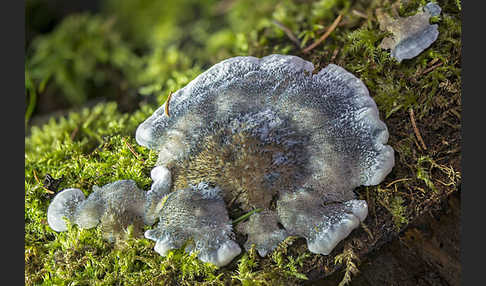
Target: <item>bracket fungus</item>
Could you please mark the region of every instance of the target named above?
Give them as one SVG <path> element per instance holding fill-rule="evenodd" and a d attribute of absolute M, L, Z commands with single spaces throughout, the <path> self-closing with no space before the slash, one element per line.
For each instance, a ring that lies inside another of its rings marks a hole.
<path fill-rule="evenodd" d="M 437 38 L 439 33 L 437 24 L 430 25 L 429 21 L 430 17 L 440 15 L 441 11 L 440 6 L 435 3 L 430 2 L 424 6 L 422 11 L 410 17 L 394 19 L 387 15 L 382 13 L 381 10 L 377 10 L 377 18 L 380 25 L 380 29 L 386 31 L 393 33 L 393 36 L 384 38 L 380 44 L 380 48 L 385 49 L 391 49 L 391 56 L 395 58 L 400 62 L 404 59 L 411 59 L 418 55 L 432 44 Z"/>
<path fill-rule="evenodd" d="M 220 266 L 228 265 L 241 251 L 240 244 L 247 250 L 254 244 L 259 254 L 265 256 L 289 235 L 304 237 L 311 253 L 327 254 L 367 217 L 367 201 L 355 199 L 354 188 L 379 184 L 394 166 L 394 150 L 387 144 L 388 136 L 387 126 L 379 119 L 378 109 L 363 82 L 341 67 L 331 64 L 315 74 L 313 64 L 296 56 L 270 55 L 260 59 L 253 57 L 234 57 L 218 63 L 173 94 L 170 99 L 139 126 L 136 132 L 136 140 L 140 145 L 159 151 L 159 158 L 151 174 L 153 181 L 151 189 L 135 199 L 139 214 L 145 223 L 151 225 L 158 221 L 155 227 L 145 232 L 145 237 L 156 242 L 155 251 L 164 256 L 169 250 L 186 245 L 187 252 L 196 252 L 199 259 Z M 85 199 L 76 190 L 68 198 L 59 193 L 49 208 L 50 226 L 57 231 L 64 230 L 53 223 L 63 214 L 69 219 L 78 221 L 83 208 L 77 205 Z M 239 222 L 245 214 L 251 214 L 247 220 Z M 68 203 L 71 197 L 77 202 Z M 138 194 L 138 189 L 130 188 Z"/>
<path fill-rule="evenodd" d="M 200 75 L 183 88 L 173 93 L 171 99 L 137 128 L 136 137 L 137 143 L 160 152 L 157 165 L 165 167 L 171 174 L 171 189 L 166 204 L 161 208 L 159 225 L 153 230 L 147 231 L 146 237 L 156 241 L 163 256 L 168 249 L 180 246 L 178 239 L 192 237 L 201 259 L 220 265 L 227 263 L 239 253 L 239 246 L 232 240 L 235 231 L 247 237 L 244 247 L 248 250 L 254 243 L 260 255 L 266 255 L 289 235 L 305 236 L 310 252 L 329 254 L 333 248 L 364 220 L 367 214 L 367 203 L 356 199 L 352 189 L 361 185 L 377 185 L 390 172 L 394 164 L 394 151 L 386 143 L 389 137 L 386 125 L 379 119 L 378 110 L 363 82 L 339 66 L 330 64 L 315 75 L 313 64 L 295 56 L 271 55 L 260 59 L 253 57 L 236 57 L 222 61 Z M 258 208 L 264 209 L 232 230 L 230 218 Z M 203 198 L 206 191 L 201 190 L 201 185 L 219 190 L 216 195 Z M 214 226 L 209 233 L 200 233 L 210 225 Z M 164 112 L 170 103 L 170 117 Z"/>
<path fill-rule="evenodd" d="M 56 231 L 66 231 L 67 227 L 65 222 L 64 217 L 72 223 L 84 228 L 90 228 L 95 227 L 100 224 L 104 235 L 107 240 L 113 241 L 123 235 L 125 229 L 130 225 L 135 225 L 135 231 L 141 232 L 145 222 L 144 205 L 146 201 L 146 192 L 139 189 L 134 181 L 130 180 L 121 180 L 106 185 L 102 187 L 94 186 L 91 194 L 86 198 L 81 190 L 73 188 L 66 189 L 57 194 L 50 204 L 47 213 L 48 223 L 51 228 Z"/>

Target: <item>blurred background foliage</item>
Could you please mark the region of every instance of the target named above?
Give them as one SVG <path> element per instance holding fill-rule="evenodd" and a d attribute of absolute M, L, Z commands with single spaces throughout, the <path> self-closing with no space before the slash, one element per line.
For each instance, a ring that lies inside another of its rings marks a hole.
<path fill-rule="evenodd" d="M 336 0 L 306 1 L 278 0 L 259 1 L 255 0 L 175 0 L 171 1 L 131 0 L 71 1 L 67 4 L 59 0 L 26 0 L 26 125 L 31 116 L 80 106 L 94 100 L 116 101 L 123 112 L 136 110 L 141 102 L 159 105 L 163 103 L 169 92 L 184 85 L 205 69 L 225 58 L 238 55 L 251 55 L 260 56 L 274 52 L 287 53 L 296 47 L 286 41 L 284 32 L 278 26 L 279 22 L 292 30 L 300 40 L 302 48 L 323 28 L 322 23 L 332 21 L 337 11 L 346 10 L 352 1 Z"/>

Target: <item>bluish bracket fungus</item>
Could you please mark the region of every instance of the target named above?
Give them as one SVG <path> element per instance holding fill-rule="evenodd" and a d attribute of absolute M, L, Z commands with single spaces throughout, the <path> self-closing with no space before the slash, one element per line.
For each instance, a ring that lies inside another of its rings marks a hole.
<path fill-rule="evenodd" d="M 146 192 L 140 190 L 132 180 L 120 180 L 106 185 L 102 187 L 94 186 L 91 194 L 86 198 L 81 190 L 73 188 L 64 190 L 56 195 L 49 206 L 47 214 L 48 223 L 52 229 L 58 232 L 68 230 L 64 218 L 64 217 L 74 224 L 78 225 L 82 228 L 91 228 L 100 224 L 106 239 L 113 241 L 123 235 L 125 229 L 130 225 L 134 225 L 136 230 L 141 231 L 144 224 L 144 205 L 146 201 Z"/>
<path fill-rule="evenodd" d="M 200 260 L 219 266 L 226 265 L 241 252 L 239 241 L 247 251 L 254 243 L 259 254 L 264 257 L 288 236 L 304 237 L 311 253 L 327 254 L 367 217 L 367 201 L 355 199 L 354 188 L 379 184 L 394 166 L 394 150 L 387 144 L 388 136 L 387 126 L 379 119 L 378 109 L 363 82 L 339 66 L 331 64 L 315 74 L 313 64 L 295 56 L 271 55 L 260 59 L 253 57 L 236 57 L 222 61 L 200 75 L 183 88 L 173 93 L 170 99 L 137 128 L 136 137 L 137 143 L 160 152 L 157 162 L 151 174 L 153 181 L 152 187 L 145 195 L 130 181 L 119 182 L 120 193 L 110 199 L 126 202 L 127 195 L 124 190 L 130 189 L 139 195 L 134 196 L 138 220 L 150 225 L 159 220 L 154 228 L 145 232 L 145 237 L 155 241 L 155 251 L 164 256 L 172 249 L 186 246 L 186 252 L 196 252 Z M 81 192 L 69 188 L 56 196 L 49 209 L 49 223 L 54 230 L 63 231 L 62 215 L 79 224 L 86 204 L 96 192 L 85 200 Z M 105 199 L 90 211 L 91 228 L 101 212 L 101 223 L 110 209 L 105 206 L 112 203 L 105 196 L 97 195 Z M 126 211 L 123 202 L 115 215 Z M 246 214 L 252 214 L 245 221 L 238 220 Z"/>
<path fill-rule="evenodd" d="M 430 25 L 429 20 L 431 16 L 439 16 L 441 12 L 440 6 L 435 3 L 430 2 L 417 14 L 409 17 L 394 19 L 387 15 L 382 13 L 381 10 L 377 10 L 377 18 L 380 25 L 380 29 L 386 31 L 393 33 L 393 36 L 384 38 L 380 45 L 380 48 L 385 49 L 391 49 L 391 56 L 395 58 L 400 62 L 404 59 L 411 59 L 418 55 L 432 44 L 437 38 L 439 33 L 437 24 Z"/>
<path fill-rule="evenodd" d="M 231 223 L 226 208 L 225 203 L 221 195 L 221 190 L 217 187 L 211 187 L 208 183 L 202 182 L 195 186 L 191 186 L 187 188 L 170 193 L 163 201 L 159 216 L 160 219 L 157 228 L 146 231 L 145 236 L 147 238 L 156 241 L 155 251 L 164 256 L 166 255 L 169 250 L 183 246 L 188 240 L 192 240 L 194 243 L 187 246 L 186 250 L 190 252 L 197 251 L 200 259 L 205 262 L 209 262 L 218 266 L 222 266 L 227 264 L 242 251 L 236 242 L 232 238 L 233 236 Z"/>

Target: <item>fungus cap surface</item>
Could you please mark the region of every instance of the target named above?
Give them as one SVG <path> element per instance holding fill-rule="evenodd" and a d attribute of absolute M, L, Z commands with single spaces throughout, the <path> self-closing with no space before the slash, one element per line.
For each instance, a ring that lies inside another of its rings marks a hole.
<path fill-rule="evenodd" d="M 63 218 L 65 218 L 72 222 L 77 208 L 81 202 L 85 200 L 85 197 L 83 193 L 80 189 L 73 188 L 69 188 L 64 190 L 56 195 L 50 204 L 48 208 L 47 216 L 47 220 L 50 227 L 54 230 L 58 232 L 66 231 L 67 227 L 66 223 Z"/>
<path fill-rule="evenodd" d="M 156 250 L 164 256 L 169 249 L 183 246 L 181 241 L 196 238 L 196 244 L 189 251 L 198 250 L 200 259 L 221 266 L 230 262 L 239 252 L 234 239 L 234 231 L 248 238 L 244 246 L 247 250 L 254 242 L 260 255 L 266 255 L 288 236 L 295 235 L 306 237 L 310 252 L 329 254 L 335 246 L 365 219 L 368 211 L 366 202 L 355 198 L 354 187 L 379 184 L 391 170 L 394 164 L 394 150 L 387 144 L 388 136 L 387 126 L 379 119 L 378 109 L 363 82 L 339 66 L 330 64 L 315 74 L 313 64 L 295 56 L 271 55 L 260 59 L 253 57 L 235 57 L 220 62 L 197 77 L 186 86 L 172 94 L 171 99 L 158 109 L 137 128 L 136 137 L 138 143 L 159 152 L 158 165 L 171 173 L 171 189 L 158 209 L 160 222 L 156 228 L 146 232 L 146 237 L 156 241 Z M 234 230 L 229 221 L 244 213 L 249 213 L 258 208 L 263 210 Z M 169 103 L 171 112 L 168 117 L 165 108 Z M 206 228 L 210 233 L 204 234 Z"/>
<path fill-rule="evenodd" d="M 101 223 L 104 235 L 108 240 L 113 241 L 122 235 L 128 226 L 134 224 L 136 232 L 143 226 L 144 212 L 144 205 L 146 201 L 146 193 L 138 188 L 133 180 L 121 180 L 106 185 L 102 187 L 93 186 L 93 192 L 86 198 L 81 190 L 77 189 L 66 189 L 57 194 L 49 206 L 47 215 L 49 226 L 56 231 L 66 231 L 67 229 L 62 217 L 66 217 L 71 223 L 76 224 L 82 228 L 90 228 L 95 227 Z"/>

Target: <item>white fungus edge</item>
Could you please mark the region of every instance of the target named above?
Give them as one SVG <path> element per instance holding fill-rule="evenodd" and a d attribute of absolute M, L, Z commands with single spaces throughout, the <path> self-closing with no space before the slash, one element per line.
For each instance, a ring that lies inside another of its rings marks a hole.
<path fill-rule="evenodd" d="M 66 231 L 67 227 L 66 223 L 63 219 L 73 220 L 73 216 L 76 208 L 80 203 L 86 199 L 84 193 L 80 189 L 74 188 L 68 188 L 58 193 L 54 198 L 48 207 L 47 216 L 48 225 L 55 231 L 58 232 Z M 73 203 L 71 211 L 65 208 L 69 206 L 67 206 L 66 203 Z M 68 213 L 71 212 L 71 215 Z"/>
<path fill-rule="evenodd" d="M 235 242 L 231 240 L 228 240 L 221 245 L 218 249 L 213 252 L 210 252 L 206 254 L 200 254 L 198 257 L 201 261 L 210 263 L 218 267 L 224 266 L 231 262 L 233 259 L 241 253 L 241 249 L 239 245 Z"/>
<path fill-rule="evenodd" d="M 345 202 L 351 206 L 350 211 L 353 213 L 348 213 L 336 224 L 331 225 L 330 227 L 322 230 L 317 234 L 315 239 L 308 243 L 308 249 L 313 253 L 327 255 L 329 255 L 339 242 L 348 237 L 351 232 L 359 226 L 362 221 L 367 217 L 368 211 L 368 207 L 366 201 L 362 200 L 352 200 Z"/>

